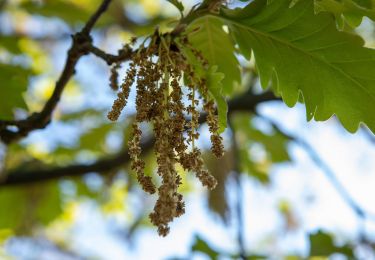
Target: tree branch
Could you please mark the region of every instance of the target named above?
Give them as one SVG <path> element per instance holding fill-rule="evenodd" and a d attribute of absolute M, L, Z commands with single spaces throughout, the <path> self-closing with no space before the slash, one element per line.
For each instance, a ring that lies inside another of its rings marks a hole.
<path fill-rule="evenodd" d="M 236 137 L 236 130 L 231 122 L 230 117 L 228 121 L 230 127 L 232 130 L 232 141 L 233 153 L 234 167 L 233 172 L 235 183 L 235 189 L 236 193 L 235 198 L 235 214 L 234 214 L 237 218 L 237 241 L 239 252 L 239 259 L 246 259 L 246 251 L 244 231 L 245 231 L 245 225 L 243 216 L 243 212 L 244 198 L 243 189 L 241 181 L 240 159 L 238 143 Z"/>
<path fill-rule="evenodd" d="M 82 34 L 89 35 L 89 34 L 100 17 L 107 9 L 112 0 L 103 0 L 103 1 L 96 11 L 89 19 L 86 24 L 83 28 L 81 32 Z"/>
<path fill-rule="evenodd" d="M 84 174 L 93 172 L 102 173 L 102 174 L 110 170 L 115 169 L 129 162 L 130 161 L 130 157 L 127 149 L 125 149 L 112 157 L 100 159 L 93 163 L 89 164 L 79 164 L 60 167 L 55 167 L 46 169 L 24 170 L 17 170 L 5 174 L 6 178 L 4 178 L 0 184 L 0 186 L 22 184 L 28 184 L 38 182 L 51 180 L 60 178 L 65 177 L 72 177 L 84 175 Z M 149 138 L 148 140 L 142 143 L 142 147 L 143 151 L 147 151 L 153 146 L 154 140 L 153 138 Z"/>
<path fill-rule="evenodd" d="M 125 149 L 118 153 L 118 154 L 108 158 L 102 158 L 90 164 L 79 164 L 59 167 L 54 167 L 42 169 L 29 170 L 25 169 L 18 169 L 8 172 L 3 173 L 4 177 L 0 183 L 0 187 L 5 186 L 25 184 L 46 181 L 63 177 L 71 177 L 80 176 L 89 173 L 95 172 L 103 174 L 110 170 L 115 169 L 123 165 L 127 164 L 130 160 L 127 149 Z M 256 95 L 249 93 L 234 99 L 228 102 L 229 109 L 228 113 L 232 113 L 236 111 L 255 111 L 258 104 L 269 101 L 280 100 L 270 92 L 266 92 L 258 95 Z M 142 145 L 142 151 L 146 152 L 152 148 L 154 142 L 154 138 L 148 138 Z M 202 123 L 205 122 L 205 116 L 200 118 Z"/>
<path fill-rule="evenodd" d="M 118 55 L 109 54 L 91 44 L 88 47 L 88 51 L 98 57 L 104 61 L 109 65 L 111 65 L 114 63 L 123 61 L 127 60 L 132 56 L 134 52 L 129 48 L 123 48 L 119 50 Z"/>
<path fill-rule="evenodd" d="M 68 54 L 64 68 L 60 76 L 55 85 L 54 92 L 43 108 L 40 112 L 34 113 L 25 119 L 21 120 L 7 121 L 0 121 L 0 138 L 4 143 L 8 144 L 28 135 L 32 130 L 45 128 L 51 120 L 52 114 L 60 100 L 63 91 L 66 85 L 75 72 L 75 67 L 79 59 L 83 56 L 89 53 L 89 48 L 91 45 L 92 40 L 89 34 L 99 18 L 106 10 L 111 1 L 112 0 L 103 0 L 102 4 L 98 8 L 96 12 L 91 17 L 81 31 L 72 36 L 72 45 L 68 52 Z M 8 126 L 12 126 L 17 128 L 16 131 L 9 129 Z"/>

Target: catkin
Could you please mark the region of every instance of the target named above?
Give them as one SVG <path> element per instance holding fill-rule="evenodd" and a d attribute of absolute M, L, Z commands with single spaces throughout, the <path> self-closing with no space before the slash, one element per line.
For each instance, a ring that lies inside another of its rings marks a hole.
<path fill-rule="evenodd" d="M 156 32 L 147 47 L 141 45 L 138 51 L 132 58 L 128 70 L 111 109 L 107 117 L 114 122 L 118 119 L 127 102 L 132 85 L 136 85 L 136 116 L 133 125 L 133 135 L 129 143 L 129 154 L 132 160 L 131 167 L 136 173 L 137 179 L 143 189 L 150 194 L 157 192 L 158 198 L 152 212 L 149 216 L 152 223 L 158 227 L 158 233 L 162 236 L 166 236 L 169 231 L 169 223 L 186 212 L 182 194 L 177 191 L 182 183 L 175 166 L 178 162 L 185 170 L 193 172 L 203 185 L 210 189 L 215 188 L 217 181 L 205 168 L 200 150 L 194 145 L 199 136 L 198 128 L 200 112 L 198 108 L 200 98 L 207 116 L 207 123 L 211 132 L 212 152 L 218 157 L 223 154 L 222 138 L 218 133 L 219 129 L 214 100 L 210 95 L 204 78 L 196 74 L 192 65 L 188 63 L 188 59 L 179 49 L 170 35 L 160 35 Z M 161 179 L 161 185 L 157 188 L 150 177 L 144 174 L 145 164 L 141 156 L 141 138 L 142 132 L 139 125 L 143 122 L 152 123 L 155 139 L 154 150 L 157 162 L 157 173 Z M 187 45 L 203 67 L 207 68 L 208 64 L 202 53 L 192 47 L 185 36 L 181 42 Z M 187 80 L 188 102 L 183 103 L 184 94 L 181 82 L 184 76 Z M 113 69 L 110 81 L 115 87 L 117 78 L 117 70 L 120 65 L 116 64 Z"/>

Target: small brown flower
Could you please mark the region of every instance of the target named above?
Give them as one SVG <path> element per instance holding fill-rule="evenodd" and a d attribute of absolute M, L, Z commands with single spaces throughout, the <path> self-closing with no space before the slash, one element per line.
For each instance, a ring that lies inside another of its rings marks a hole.
<path fill-rule="evenodd" d="M 110 73 L 110 86 L 112 90 L 117 91 L 119 89 L 118 82 L 118 70 L 121 66 L 121 64 L 119 63 L 117 63 L 111 68 Z"/>

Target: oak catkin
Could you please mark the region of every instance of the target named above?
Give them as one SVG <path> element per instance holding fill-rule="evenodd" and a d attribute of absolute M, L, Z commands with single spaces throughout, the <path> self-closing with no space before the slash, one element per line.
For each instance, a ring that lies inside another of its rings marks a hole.
<path fill-rule="evenodd" d="M 111 110 L 108 114 L 108 118 L 114 122 L 118 119 L 127 102 L 132 85 L 136 86 L 136 111 L 135 121 L 132 126 L 133 130 L 132 139 L 128 142 L 131 161 L 131 168 L 136 172 L 137 180 L 145 191 L 152 194 L 157 191 L 158 197 L 153 211 L 149 216 L 152 223 L 158 227 L 158 233 L 165 237 L 169 231 L 169 223 L 186 212 L 182 194 L 178 193 L 178 187 L 182 184 L 181 179 L 175 167 L 178 162 L 185 170 L 193 172 L 203 185 L 210 189 L 215 188 L 217 181 L 205 168 L 200 150 L 194 145 L 199 136 L 198 132 L 200 111 L 197 109 L 201 99 L 204 110 L 207 115 L 207 123 L 211 132 L 212 152 L 218 157 L 223 154 L 222 138 L 218 133 L 218 121 L 215 109 L 215 103 L 206 85 L 206 80 L 195 72 L 193 67 L 170 35 L 161 35 L 155 33 L 148 46 L 141 45 L 136 54 L 132 58 L 125 76 Z M 154 150 L 157 162 L 157 173 L 161 179 L 161 185 L 157 188 L 150 177 L 144 174 L 145 165 L 141 155 L 141 138 L 142 132 L 139 125 L 143 122 L 147 122 L 152 125 L 155 138 Z M 205 68 L 209 65 L 202 53 L 192 47 L 185 36 L 181 41 L 185 43 L 201 64 Z M 187 79 L 187 96 L 188 102 L 183 102 L 184 96 L 182 81 L 183 78 Z M 118 65 L 113 67 L 111 81 L 115 86 L 115 81 Z"/>

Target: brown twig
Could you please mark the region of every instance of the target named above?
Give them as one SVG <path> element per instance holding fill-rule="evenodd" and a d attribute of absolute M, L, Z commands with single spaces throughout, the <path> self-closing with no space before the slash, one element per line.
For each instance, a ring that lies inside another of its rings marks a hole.
<path fill-rule="evenodd" d="M 3 173 L 3 176 L 7 176 L 0 182 L 0 187 L 2 186 L 17 185 L 41 182 L 64 177 L 71 177 L 80 176 L 89 173 L 95 172 L 104 174 L 108 171 L 117 168 L 130 162 L 130 158 L 126 149 L 113 156 L 113 157 L 100 159 L 90 164 L 81 164 L 65 166 L 60 166 L 43 169 L 28 170 L 26 169 L 18 169 L 8 172 Z M 248 93 L 245 95 L 229 101 L 228 105 L 229 109 L 228 113 L 232 113 L 236 111 L 255 111 L 258 104 L 271 101 L 278 100 L 273 94 L 267 92 L 262 94 L 256 95 Z M 155 139 L 151 138 L 142 143 L 142 151 L 148 151 L 153 145 Z M 206 121 L 204 116 L 201 117 L 202 122 Z"/>
<path fill-rule="evenodd" d="M 93 163 L 89 164 L 81 164 L 50 168 L 46 169 L 26 170 L 15 170 L 4 175 L 8 176 L 0 183 L 0 186 L 11 185 L 24 184 L 28 184 L 38 182 L 46 181 L 56 179 L 64 177 L 71 177 L 80 176 L 85 174 L 94 172 L 99 173 L 105 173 L 110 170 L 118 168 L 120 166 L 125 164 L 130 161 L 130 158 L 127 149 L 120 151 L 117 155 L 112 157 L 100 159 Z M 154 142 L 153 138 L 150 138 L 142 144 L 143 151 L 149 150 L 152 146 Z"/>
<path fill-rule="evenodd" d="M 0 138 L 4 143 L 8 144 L 28 135 L 32 130 L 45 128 L 50 122 L 53 112 L 55 109 L 68 82 L 75 72 L 75 68 L 78 61 L 81 57 L 89 53 L 92 41 L 90 34 L 93 27 L 99 18 L 106 10 L 111 1 L 112 0 L 103 0 L 102 4 L 98 8 L 96 12 L 91 17 L 81 31 L 72 36 L 72 45 L 68 52 L 68 54 L 64 68 L 60 76 L 55 85 L 53 93 L 40 112 L 34 113 L 25 119 L 21 120 L 7 121 L 0 121 Z M 17 128 L 17 130 L 12 130 L 7 127 L 12 126 Z"/>
<path fill-rule="evenodd" d="M 229 117 L 229 125 L 232 131 L 232 139 L 233 155 L 234 165 L 233 174 L 235 182 L 236 187 L 235 188 L 236 192 L 235 211 L 235 215 L 237 219 L 237 241 L 239 252 L 239 259 L 246 259 L 246 250 L 244 233 L 245 231 L 245 225 L 243 215 L 243 207 L 244 203 L 243 198 L 244 197 L 242 184 L 241 180 L 240 159 L 238 143 L 236 137 L 236 130 L 231 122 Z"/>
<path fill-rule="evenodd" d="M 123 61 L 127 60 L 131 57 L 134 52 L 128 47 L 126 47 L 122 49 L 120 49 L 118 55 L 109 54 L 91 44 L 91 45 L 88 46 L 88 51 L 98 57 L 104 61 L 109 65 L 111 65 L 114 63 Z"/>
<path fill-rule="evenodd" d="M 103 13 L 107 10 L 108 7 L 112 0 L 103 0 L 103 1 L 96 11 L 89 19 L 83 28 L 81 32 L 82 34 L 89 35 L 95 24 Z"/>

